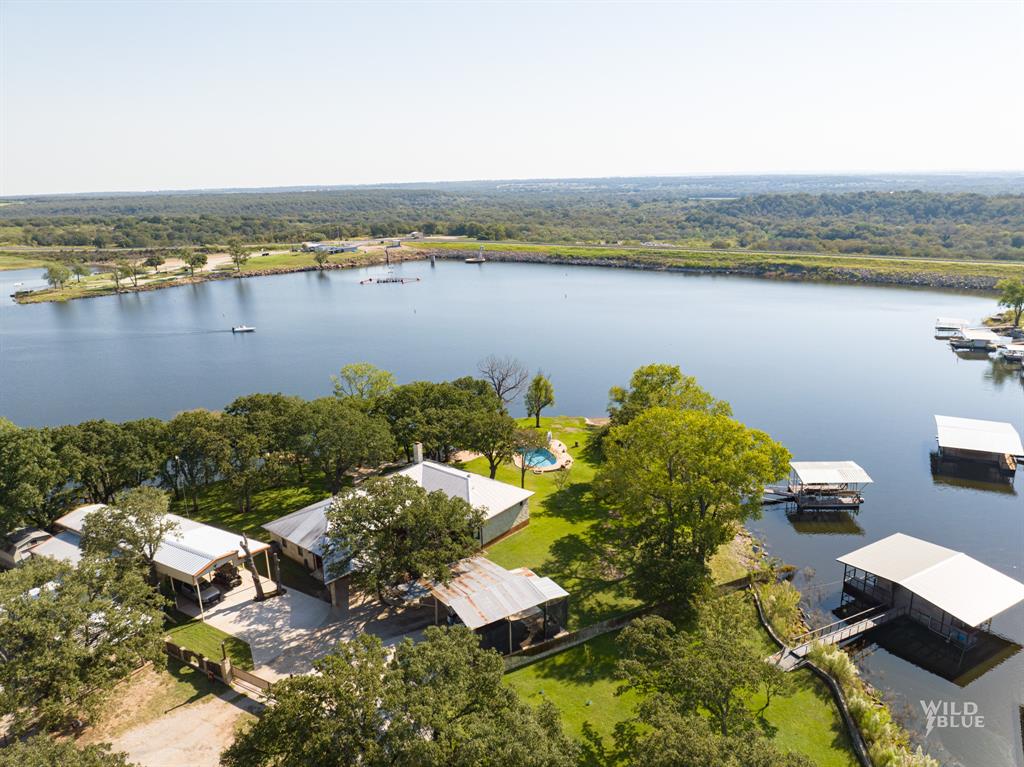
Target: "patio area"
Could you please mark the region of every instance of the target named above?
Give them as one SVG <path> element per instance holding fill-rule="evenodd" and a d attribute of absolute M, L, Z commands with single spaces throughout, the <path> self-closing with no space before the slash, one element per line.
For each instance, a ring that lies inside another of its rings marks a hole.
<path fill-rule="evenodd" d="M 433 608 L 390 609 L 369 598 L 344 613 L 328 603 L 291 589 L 280 595 L 256 603 L 252 573 L 241 569 L 243 583 L 226 594 L 223 601 L 205 610 L 205 621 L 211 625 L 248 643 L 251 649 L 255 674 L 270 681 L 312 671 L 314 661 L 330 652 L 339 642 L 351 640 L 360 633 L 369 633 L 380 637 L 386 646 L 409 636 L 416 640 L 433 618 Z M 192 617 L 199 617 L 198 605 L 182 597 L 177 597 L 178 609 Z M 272 593 L 276 586 L 271 580 L 260 578 L 265 593 Z"/>

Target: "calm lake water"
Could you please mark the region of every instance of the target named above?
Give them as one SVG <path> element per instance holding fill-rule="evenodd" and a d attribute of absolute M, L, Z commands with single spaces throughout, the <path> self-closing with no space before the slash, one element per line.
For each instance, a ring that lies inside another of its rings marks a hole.
<path fill-rule="evenodd" d="M 345 363 L 365 360 L 394 372 L 401 381 L 450 378 L 474 372 L 477 361 L 490 353 L 514 355 L 550 374 L 556 391 L 555 414 L 603 415 L 609 386 L 626 383 L 633 368 L 654 361 L 678 364 L 718 397 L 730 400 L 739 419 L 771 433 L 802 460 L 856 460 L 875 478 L 860 516 L 831 530 L 790 523 L 782 509 L 769 509 L 752 527 L 776 556 L 808 570 L 798 584 L 826 609 L 837 604 L 842 569 L 834 557 L 898 531 L 964 551 L 1009 575 L 1024 581 L 1024 482 L 1006 492 L 933 480 L 928 453 L 934 446 L 934 413 L 1007 421 L 1024 431 L 1024 390 L 1017 375 L 1004 375 L 987 360 L 962 360 L 931 335 L 935 316 L 979 318 L 994 307 L 990 298 L 949 293 L 869 287 L 781 283 L 750 279 L 514 264 L 411 263 L 399 266 L 396 273 L 423 279 L 407 285 L 359 285 L 359 280 L 382 270 L 340 271 L 218 282 L 146 293 L 31 306 L 0 305 L 0 414 L 22 425 L 49 425 L 95 418 L 167 417 L 191 407 L 219 408 L 240 394 L 272 390 L 312 397 L 331 393 L 330 375 Z M 986 721 L 983 730 L 934 730 L 925 742 L 947 764 L 989 767 L 1022 763 L 1017 707 L 1024 701 L 1024 651 L 962 687 L 871 645 L 859 651 L 867 676 L 922 719 L 920 700 L 975 702 Z M 994 631 L 1024 644 L 1024 606 L 996 618 Z M 38 270 L 0 273 L 0 288 L 6 297 L 15 282 L 38 280 Z M 231 324 L 255 325 L 255 334 L 232 335 Z"/>

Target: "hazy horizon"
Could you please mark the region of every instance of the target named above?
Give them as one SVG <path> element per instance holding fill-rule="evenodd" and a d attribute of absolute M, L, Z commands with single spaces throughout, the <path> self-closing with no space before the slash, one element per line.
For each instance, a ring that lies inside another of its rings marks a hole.
<path fill-rule="evenodd" d="M 677 4 L 201 3 L 7 2 L 0 6 L 2 43 L 1 196 L 193 191 L 645 177 L 931 175 L 1003 174 L 1024 167 L 1024 102 L 1017 95 L 1024 64 L 1024 3 L 683 3 Z"/>

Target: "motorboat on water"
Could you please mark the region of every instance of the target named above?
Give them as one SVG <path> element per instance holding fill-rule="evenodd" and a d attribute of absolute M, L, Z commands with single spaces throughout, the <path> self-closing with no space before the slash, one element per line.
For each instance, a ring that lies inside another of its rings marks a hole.
<path fill-rule="evenodd" d="M 231 330 L 234 333 L 250 333 L 255 332 L 255 328 L 250 326 L 244 325 L 239 325 L 237 326 L 233 326 Z"/>
<path fill-rule="evenodd" d="M 961 333 L 969 324 L 967 320 L 955 318 L 949 318 L 941 317 L 936 319 L 935 323 L 934 332 L 935 337 L 941 339 L 949 339 Z"/>
<path fill-rule="evenodd" d="M 1010 364 L 1024 364 L 1024 343 L 1012 343 L 1004 346 L 1001 346 L 989 355 L 991 359 Z"/>

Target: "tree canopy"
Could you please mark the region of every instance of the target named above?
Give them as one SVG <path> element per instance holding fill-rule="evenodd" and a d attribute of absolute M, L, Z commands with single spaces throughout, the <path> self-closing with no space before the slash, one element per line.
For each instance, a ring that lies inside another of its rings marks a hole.
<path fill-rule="evenodd" d="M 47 735 L 40 734 L 24 740 L 17 740 L 0 748 L 0 767 L 138 767 L 129 761 L 125 754 L 111 751 L 108 744 L 88 745 L 80 748 L 69 740 L 58 740 Z"/>
<path fill-rule="evenodd" d="M 557 712 L 548 703 L 535 710 L 519 700 L 514 691 L 503 683 L 504 661 L 493 651 L 480 649 L 477 636 L 464 627 L 446 628 L 428 627 L 424 641 L 414 644 L 408 640 L 397 646 L 391 660 L 378 638 L 366 635 L 338 646 L 334 653 L 316 662 L 317 674 L 292 677 L 275 684 L 270 693 L 271 704 L 264 715 L 241 734 L 221 758 L 225 767 L 304 767 L 312 763 L 327 767 L 478 767 L 569 767 L 577 764 L 578 748 L 562 731 Z"/>
<path fill-rule="evenodd" d="M 1006 279 L 1000 281 L 996 286 L 1000 292 L 999 305 L 1008 308 L 1013 314 L 1013 326 L 1019 326 L 1022 314 L 1024 311 L 1024 279 Z"/>
<path fill-rule="evenodd" d="M 168 516 L 169 500 L 165 492 L 153 486 L 144 485 L 120 493 L 115 497 L 113 505 L 103 507 L 85 515 L 80 545 L 86 554 L 102 558 L 109 557 L 120 566 L 135 566 L 148 575 L 150 583 L 157 584 L 154 559 L 163 539 L 177 530 L 178 523 Z"/>
<path fill-rule="evenodd" d="M 335 561 L 330 568 L 338 575 L 353 566 L 353 582 L 365 590 L 377 593 L 382 602 L 393 604 L 400 600 L 400 586 L 424 577 L 447 583 L 451 577 L 451 564 L 473 553 L 479 546 L 479 533 L 484 514 L 464 500 L 439 491 L 429 492 L 407 476 L 368 479 L 356 489 L 349 489 L 336 496 L 326 513 L 331 554 Z"/>
<path fill-rule="evenodd" d="M 540 417 L 542 410 L 554 404 L 554 391 L 552 383 L 542 372 L 538 372 L 528 386 L 525 397 L 526 413 L 535 417 L 535 426 L 539 428 L 540 424 Z"/>
<path fill-rule="evenodd" d="M 91 714 L 118 681 L 145 661 L 160 658 L 163 598 L 152 589 L 137 570 L 119 567 L 108 559 L 90 557 L 82 560 L 77 569 L 66 563 L 46 558 L 31 558 L 15 569 L 0 576 L 0 715 L 11 715 L 13 732 L 22 732 L 38 723 L 45 728 L 55 728 Z"/>
<path fill-rule="evenodd" d="M 594 480 L 600 494 L 615 512 L 606 523 L 617 554 L 632 572 L 634 587 L 640 597 L 654 602 L 684 600 L 707 578 L 707 563 L 721 545 L 733 537 L 737 525 L 760 514 L 760 499 L 764 486 L 787 475 L 789 452 L 763 432 L 751 429 L 721 413 L 653 407 L 623 426 L 613 426 L 604 444 L 606 459 Z"/>

